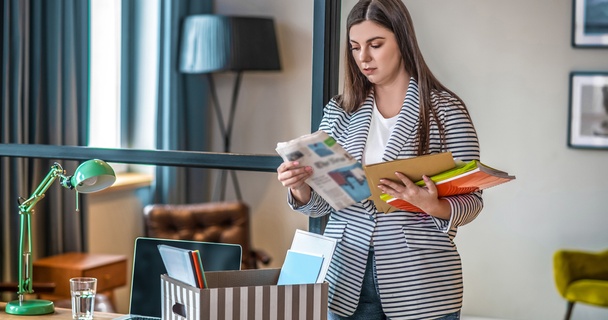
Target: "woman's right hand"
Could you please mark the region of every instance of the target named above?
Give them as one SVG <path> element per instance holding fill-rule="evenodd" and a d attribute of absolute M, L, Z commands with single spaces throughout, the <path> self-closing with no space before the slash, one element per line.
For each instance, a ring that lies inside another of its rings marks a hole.
<path fill-rule="evenodd" d="M 312 175 L 313 169 L 309 166 L 301 166 L 298 161 L 285 161 L 277 168 L 278 178 L 282 185 L 289 188 L 292 195 L 300 204 L 305 204 L 309 202 L 311 195 L 311 187 L 304 181 Z"/>

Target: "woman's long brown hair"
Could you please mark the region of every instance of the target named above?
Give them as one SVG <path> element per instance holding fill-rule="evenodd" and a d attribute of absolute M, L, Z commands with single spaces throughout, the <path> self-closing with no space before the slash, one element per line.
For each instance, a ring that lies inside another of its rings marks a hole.
<path fill-rule="evenodd" d="M 420 107 L 418 132 L 416 140 L 418 156 L 427 153 L 429 146 L 431 120 L 435 120 L 438 126 L 441 139 L 443 145 L 444 139 L 444 128 L 438 117 L 431 101 L 431 93 L 446 91 L 461 102 L 461 106 L 468 116 L 465 104 L 457 95 L 440 83 L 427 66 L 418 45 L 412 21 L 409 12 L 401 0 L 360 0 L 352 9 L 347 19 L 346 28 L 345 72 L 344 91 L 339 101 L 346 112 L 352 113 L 359 109 L 373 88 L 372 84 L 360 71 L 352 54 L 349 33 L 352 26 L 367 20 L 372 21 L 394 33 L 406 70 L 418 82 Z"/>

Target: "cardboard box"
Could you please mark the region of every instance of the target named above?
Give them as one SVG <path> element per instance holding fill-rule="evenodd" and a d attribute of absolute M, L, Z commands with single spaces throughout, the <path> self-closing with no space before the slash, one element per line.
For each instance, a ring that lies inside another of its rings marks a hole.
<path fill-rule="evenodd" d="M 162 299 L 162 319 L 181 320 L 228 320 L 233 319 L 262 320 L 303 319 L 326 320 L 328 307 L 328 283 L 276 286 L 281 269 L 256 269 L 252 270 L 209 272 L 205 272 L 208 288 L 204 289 L 195 288 L 165 275 L 161 275 Z"/>

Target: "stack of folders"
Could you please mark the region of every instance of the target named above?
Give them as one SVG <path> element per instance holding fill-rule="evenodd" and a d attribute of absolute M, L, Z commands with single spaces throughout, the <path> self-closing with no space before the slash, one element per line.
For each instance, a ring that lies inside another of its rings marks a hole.
<path fill-rule="evenodd" d="M 457 163 L 455 168 L 437 174 L 430 177 L 436 185 L 438 196 L 443 197 L 469 193 L 490 188 L 510 181 L 514 180 L 516 176 L 510 175 L 506 172 L 495 169 L 475 160 L 466 163 L 462 162 Z M 404 200 L 393 197 L 387 194 L 381 194 L 380 198 L 391 206 L 404 210 L 412 212 L 423 212 L 421 209 Z M 422 180 L 416 182 L 417 186 L 425 187 L 425 182 Z"/>
<path fill-rule="evenodd" d="M 199 250 L 191 250 L 160 244 L 158 248 L 169 277 L 180 281 L 197 288 L 207 288 L 203 265 L 201 259 Z"/>
<path fill-rule="evenodd" d="M 336 246 L 336 240 L 321 235 L 308 232 L 301 230 L 296 230 L 291 247 L 287 252 L 283 265 L 281 269 L 277 285 L 293 285 L 300 284 L 323 283 Z"/>

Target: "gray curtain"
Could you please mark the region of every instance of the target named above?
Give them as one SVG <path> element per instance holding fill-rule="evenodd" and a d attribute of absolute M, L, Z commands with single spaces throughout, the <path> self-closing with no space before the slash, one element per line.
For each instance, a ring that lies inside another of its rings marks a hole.
<path fill-rule="evenodd" d="M 138 22 L 144 5 L 159 4 L 159 31 L 158 91 L 156 117 L 156 148 L 162 150 L 208 151 L 209 139 L 208 112 L 208 86 L 203 75 L 183 75 L 178 71 L 181 26 L 184 19 L 188 15 L 208 13 L 212 12 L 213 6 L 212 0 L 159 0 L 158 2 L 146 0 L 127 0 L 123 6 L 123 12 L 128 12 L 129 22 L 122 19 L 127 31 L 123 39 L 137 39 L 140 33 L 154 31 L 137 29 Z M 168 167 L 157 167 L 153 199 L 153 203 L 190 203 L 207 201 L 209 197 L 208 184 L 208 172 L 204 169 Z M 134 92 L 137 88 L 136 70 L 123 70 L 123 92 Z M 129 62 L 125 63 L 136 69 L 137 61 L 127 60 L 137 56 L 127 52 L 136 52 L 137 48 L 133 46 L 134 41 L 128 41 L 123 47 L 123 57 Z M 138 117 L 136 108 L 131 108 L 127 117 L 132 118 Z M 129 97 L 123 96 L 128 102 Z"/>
<path fill-rule="evenodd" d="M 2 61 L 0 72 L 0 142 L 18 144 L 86 145 L 87 138 L 88 64 L 88 1 L 74 0 L 0 0 L 0 31 L 2 40 L 0 50 Z M 54 160 L 42 159 L 0 157 L 0 281 L 17 281 L 17 260 L 19 240 L 19 229 L 18 197 L 28 198 L 48 172 Z M 37 204 L 32 219 L 34 239 L 34 258 L 72 251 L 82 251 L 85 246 L 83 212 L 75 213 L 75 193 L 62 188 L 56 182 L 47 192 L 45 198 Z M 68 173 L 73 172 L 78 164 L 71 161 L 58 161 Z"/>

